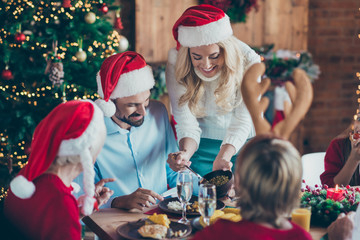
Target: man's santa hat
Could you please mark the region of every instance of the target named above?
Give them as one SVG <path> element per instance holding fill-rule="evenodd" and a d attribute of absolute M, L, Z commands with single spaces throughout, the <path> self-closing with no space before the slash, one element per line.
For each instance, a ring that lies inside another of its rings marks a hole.
<path fill-rule="evenodd" d="M 201 5 L 195 6 L 188 8 L 176 22 L 173 27 L 173 35 L 177 43 L 177 49 L 179 49 L 180 45 L 187 47 L 194 47 L 213 44 L 217 43 L 230 37 L 233 33 L 229 18 L 221 9 L 215 7 L 210 5 L 203 4 Z"/>
<path fill-rule="evenodd" d="M 19 175 L 12 180 L 10 184 L 10 190 L 16 196 L 22 199 L 30 198 L 36 191 L 35 186 L 32 181 L 46 171 L 57 157 L 74 156 L 79 155 L 83 170 L 83 178 L 85 195 L 82 210 L 83 215 L 90 215 L 93 209 L 95 201 L 94 196 L 95 191 L 94 180 L 95 174 L 93 164 L 93 157 L 91 156 L 90 149 L 97 141 L 99 134 L 98 125 L 104 123 L 102 111 L 91 101 L 70 101 L 59 105 L 48 114 L 39 124 L 35 130 L 31 146 L 32 150 L 27 165 L 20 171 Z"/>
<path fill-rule="evenodd" d="M 104 60 L 100 70 L 97 75 L 97 79 L 98 93 L 102 99 L 95 100 L 96 102 L 103 111 L 105 116 L 110 117 L 114 115 L 116 110 L 115 104 L 110 100 L 113 99 L 132 96 L 152 88 L 155 83 L 151 67 L 147 65 L 144 58 L 140 54 L 130 51 L 113 55 Z"/>

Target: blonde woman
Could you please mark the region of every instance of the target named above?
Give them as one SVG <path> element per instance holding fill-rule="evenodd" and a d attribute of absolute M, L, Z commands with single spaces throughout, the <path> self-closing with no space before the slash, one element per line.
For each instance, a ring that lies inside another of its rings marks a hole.
<path fill-rule="evenodd" d="M 257 136 L 247 143 L 241 151 L 237 158 L 235 176 L 235 186 L 237 194 L 239 198 L 238 205 L 241 209 L 242 220 L 239 222 L 233 222 L 221 219 L 214 224 L 197 233 L 193 239 L 225 239 L 229 240 L 234 239 L 238 240 L 245 239 L 275 239 L 280 240 L 284 239 L 301 240 L 312 239 L 311 235 L 303 229 L 287 219 L 291 212 L 299 203 L 299 194 L 301 185 L 302 169 L 301 157 L 298 152 L 290 142 L 273 136 L 269 134 Z"/>
<path fill-rule="evenodd" d="M 231 169 L 235 160 L 235 155 L 247 140 L 254 136 L 252 120 L 243 101 L 240 89 L 243 76 L 246 71 L 251 65 L 260 61 L 260 57 L 247 45 L 234 37 L 228 16 L 221 9 L 208 5 L 199 5 L 187 9 L 174 25 L 173 30 L 174 37 L 177 42 L 177 48 L 169 51 L 168 63 L 166 70 L 166 82 L 171 102 L 172 110 L 176 123 L 176 129 L 180 151 L 169 154 L 168 163 L 173 170 L 178 171 L 186 165 L 191 165 L 194 170 L 203 175 L 213 170 L 224 169 Z"/>

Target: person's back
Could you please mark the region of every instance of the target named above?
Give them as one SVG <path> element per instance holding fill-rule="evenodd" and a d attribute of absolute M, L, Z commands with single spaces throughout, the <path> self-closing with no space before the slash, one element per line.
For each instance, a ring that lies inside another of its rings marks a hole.
<path fill-rule="evenodd" d="M 34 180 L 36 191 L 32 197 L 27 199 L 23 199 L 16 197 L 10 190 L 4 204 L 4 215 L 16 228 L 31 239 L 80 239 L 81 229 L 79 219 L 79 213 L 76 200 L 71 193 L 71 189 L 65 186 L 63 182 L 56 175 L 48 174 L 44 174 Z"/>
<path fill-rule="evenodd" d="M 311 239 L 311 236 L 309 239 L 308 233 L 304 233 L 304 230 L 295 224 L 292 223 L 292 229 L 288 230 L 277 229 L 271 228 L 257 224 L 251 221 L 243 220 L 239 222 L 235 222 L 223 219 L 219 219 L 215 225 L 205 229 L 198 235 L 196 235 L 194 239 L 215 239 L 238 240 L 278 240 L 298 240 Z"/>

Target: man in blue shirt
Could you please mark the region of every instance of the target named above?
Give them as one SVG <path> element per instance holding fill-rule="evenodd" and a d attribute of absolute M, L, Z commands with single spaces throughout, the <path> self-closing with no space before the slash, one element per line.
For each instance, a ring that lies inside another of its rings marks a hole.
<path fill-rule="evenodd" d="M 109 200 L 107 207 L 121 208 L 130 209 L 136 208 L 141 210 L 145 207 L 156 203 L 156 200 L 164 200 L 160 194 L 166 191 L 168 186 L 175 187 L 177 173 L 171 170 L 166 162 L 169 153 L 177 151 L 178 147 L 168 117 L 167 111 L 164 105 L 158 101 L 150 100 L 150 90 L 155 84 L 151 68 L 146 63 L 142 56 L 134 52 L 125 52 L 120 54 L 112 55 L 104 61 L 97 76 L 98 92 L 101 98 L 96 102 L 104 112 L 107 131 L 107 137 L 103 148 L 98 156 L 95 166 L 96 182 L 105 178 L 117 178 L 114 182 L 107 183 L 107 187 L 114 191 L 113 198 Z"/>

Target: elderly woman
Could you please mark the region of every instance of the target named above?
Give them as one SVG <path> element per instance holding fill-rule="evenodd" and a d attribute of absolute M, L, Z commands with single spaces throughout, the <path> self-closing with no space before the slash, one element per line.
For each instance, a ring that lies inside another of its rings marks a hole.
<path fill-rule="evenodd" d="M 177 122 L 176 129 L 180 151 L 169 155 L 168 161 L 172 169 L 176 171 L 191 163 L 194 170 L 203 175 L 213 170 L 224 169 L 231 169 L 235 159 L 235 155 L 247 140 L 254 136 L 253 125 L 247 109 L 243 101 L 240 87 L 245 72 L 251 65 L 260 61 L 260 57 L 247 45 L 236 38 L 233 33 L 228 16 L 221 10 L 210 5 L 201 5 L 188 8 L 173 26 L 173 35 L 178 44 L 176 49 L 170 49 L 166 71 L 166 82 L 175 121 Z"/>
<path fill-rule="evenodd" d="M 35 130 L 32 143 L 32 150 L 27 164 L 17 177 L 12 180 L 9 192 L 4 204 L 4 215 L 24 235 L 32 239 L 81 239 L 81 228 L 79 218 L 79 206 L 83 215 L 89 215 L 95 206 L 103 204 L 113 193 L 103 184 L 114 179 L 106 179 L 94 186 L 94 173 L 93 164 L 104 143 L 106 134 L 102 111 L 96 105 L 89 101 L 69 101 L 58 106 L 42 120 Z M 85 194 L 78 202 L 72 194 L 73 189 L 71 182 L 83 171 L 84 188 Z"/>

